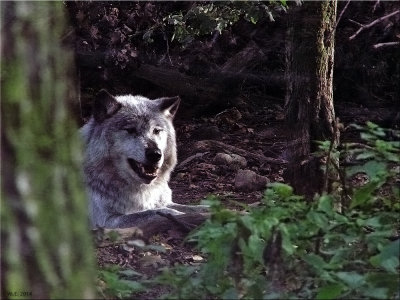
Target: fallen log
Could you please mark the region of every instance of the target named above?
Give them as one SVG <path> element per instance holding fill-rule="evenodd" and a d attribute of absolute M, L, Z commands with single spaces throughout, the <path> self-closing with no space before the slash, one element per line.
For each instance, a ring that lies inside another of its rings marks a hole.
<path fill-rule="evenodd" d="M 183 235 L 187 235 L 191 231 L 202 224 L 209 217 L 209 213 L 190 213 L 179 215 L 162 214 L 161 212 L 158 218 L 154 218 L 150 221 L 145 221 L 138 225 L 139 226 L 125 228 L 97 229 L 93 230 L 94 234 L 99 234 L 101 242 L 96 246 L 101 247 L 105 247 L 116 244 L 124 243 L 128 240 L 135 239 L 141 239 L 147 241 L 154 235 L 161 234 L 171 230 L 182 232 Z M 117 232 L 119 235 L 119 241 L 111 241 L 103 238 L 104 234 L 107 234 L 111 232 Z"/>
<path fill-rule="evenodd" d="M 243 84 L 250 85 L 262 85 L 272 89 L 275 93 L 277 89 L 281 89 L 284 85 L 284 78 L 283 74 L 263 74 L 251 73 L 251 70 L 245 70 L 243 65 L 236 66 L 233 62 L 238 60 L 250 51 L 252 53 L 258 49 L 249 50 L 250 46 L 222 66 L 221 69 L 211 71 L 203 76 L 191 76 L 181 72 L 176 67 L 166 66 L 156 66 L 148 64 L 140 64 L 136 61 L 132 61 L 128 68 L 122 71 L 126 74 L 126 78 L 136 77 L 148 81 L 157 86 L 169 91 L 171 93 L 186 97 L 189 99 L 203 99 L 212 103 L 224 102 L 228 99 L 234 97 L 240 93 Z M 106 63 L 106 54 L 103 52 L 78 52 L 77 57 L 78 65 L 87 68 L 92 68 L 97 70 L 100 66 L 105 66 L 116 72 L 122 72 L 110 62 Z"/>
<path fill-rule="evenodd" d="M 206 77 L 198 77 L 190 76 L 180 72 L 176 69 L 172 69 L 144 64 L 138 68 L 131 71 L 131 75 L 148 81 L 171 92 L 184 96 L 205 99 L 213 101 L 225 101 L 226 97 L 235 95 L 239 93 L 242 84 L 261 84 L 273 88 L 281 88 L 284 84 L 284 77 L 278 74 L 262 75 L 256 75 L 249 73 L 222 72 L 212 71 L 208 73 Z"/>
<path fill-rule="evenodd" d="M 214 150 L 212 151 L 221 151 L 227 153 L 234 153 L 246 157 L 247 159 L 256 160 L 261 163 L 278 164 L 286 164 L 287 161 L 280 159 L 273 158 L 267 157 L 262 154 L 252 152 L 230 145 L 224 143 L 219 141 L 211 140 L 203 140 L 195 143 L 193 147 L 196 151 L 201 152 Z"/>
<path fill-rule="evenodd" d="M 184 234 L 188 234 L 192 230 L 201 225 L 207 218 L 209 214 L 189 213 L 188 214 L 178 215 L 173 216 L 169 214 L 164 215 L 160 213 L 160 218 L 157 222 L 153 222 L 145 224 L 138 226 L 143 232 L 143 238 L 148 239 L 157 234 L 164 233 L 172 229 L 183 232 Z"/>

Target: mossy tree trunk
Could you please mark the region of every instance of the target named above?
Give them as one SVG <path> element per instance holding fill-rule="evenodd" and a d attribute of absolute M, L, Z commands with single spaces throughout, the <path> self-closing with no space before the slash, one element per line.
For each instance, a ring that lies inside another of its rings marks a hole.
<path fill-rule="evenodd" d="M 58 298 L 69 299 L 94 298 L 93 284 L 95 279 L 93 249 L 87 217 L 86 199 L 82 183 L 81 168 L 81 147 L 76 126 L 69 113 L 67 103 L 75 98 L 73 81 L 71 77 L 73 61 L 71 54 L 61 43 L 66 31 L 63 2 L 13 2 L 1 2 L 1 34 L 2 54 L 1 77 L 1 117 L 2 121 L 1 146 L 1 286 L 2 298 L 32 298 L 41 299 Z"/>
<path fill-rule="evenodd" d="M 289 16 L 286 52 L 286 72 L 287 92 L 285 102 L 287 118 L 287 123 L 291 133 L 291 139 L 288 143 L 287 151 L 290 163 L 286 176 L 298 193 L 311 196 L 316 192 L 320 192 L 324 184 L 320 168 L 320 161 L 313 158 L 310 154 L 317 149 L 315 141 L 329 140 L 338 143 L 339 137 L 333 104 L 334 33 L 336 20 L 337 1 L 324 1 L 306 2 L 300 7 L 293 9 Z"/>

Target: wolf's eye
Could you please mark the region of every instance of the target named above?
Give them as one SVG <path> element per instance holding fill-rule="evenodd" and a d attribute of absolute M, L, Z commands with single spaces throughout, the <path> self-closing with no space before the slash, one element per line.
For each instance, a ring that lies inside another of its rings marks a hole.
<path fill-rule="evenodd" d="M 153 134 L 157 135 L 163 130 L 159 128 L 158 128 L 154 128 L 153 130 Z"/>
<path fill-rule="evenodd" d="M 137 131 L 135 127 L 132 127 L 128 128 L 124 128 L 125 132 L 126 131 L 130 134 L 137 134 Z"/>

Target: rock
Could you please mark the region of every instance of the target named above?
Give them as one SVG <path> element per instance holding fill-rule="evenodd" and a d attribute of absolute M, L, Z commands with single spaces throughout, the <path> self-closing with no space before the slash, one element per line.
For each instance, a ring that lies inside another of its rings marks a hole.
<path fill-rule="evenodd" d="M 216 171 L 218 167 L 212 164 L 204 163 L 199 163 L 192 169 L 191 173 L 194 175 L 205 175 L 212 176 Z"/>
<path fill-rule="evenodd" d="M 219 153 L 217 153 L 213 160 L 214 164 L 219 165 L 227 166 L 229 169 L 233 170 L 237 170 L 243 168 L 247 166 L 247 160 L 243 157 L 239 155 L 235 154 Z"/>
<path fill-rule="evenodd" d="M 215 120 L 217 124 L 222 125 L 232 125 L 242 118 L 242 115 L 236 107 L 232 107 L 234 108 L 227 109 L 221 112 L 215 116 Z"/>
<path fill-rule="evenodd" d="M 235 189 L 239 191 L 251 192 L 253 191 L 260 190 L 264 189 L 269 182 L 268 178 L 257 174 L 253 171 L 249 170 L 244 170 L 240 169 L 237 173 L 235 177 Z"/>
<path fill-rule="evenodd" d="M 192 136 L 192 138 L 197 139 L 203 139 L 218 140 L 222 139 L 223 135 L 217 126 L 213 125 L 209 126 L 203 126 L 193 131 Z"/>

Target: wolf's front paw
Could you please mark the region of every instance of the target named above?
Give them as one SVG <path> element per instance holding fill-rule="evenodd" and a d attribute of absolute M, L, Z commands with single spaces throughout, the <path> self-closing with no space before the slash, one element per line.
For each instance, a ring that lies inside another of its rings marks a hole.
<path fill-rule="evenodd" d="M 163 209 L 158 209 L 158 212 L 162 214 L 166 214 L 177 215 L 185 214 L 184 213 L 175 209 L 171 208 L 161 208 Z"/>
<path fill-rule="evenodd" d="M 208 213 L 210 207 L 207 205 L 185 205 L 174 203 L 167 206 L 170 208 L 174 210 L 177 210 L 184 213 Z"/>

